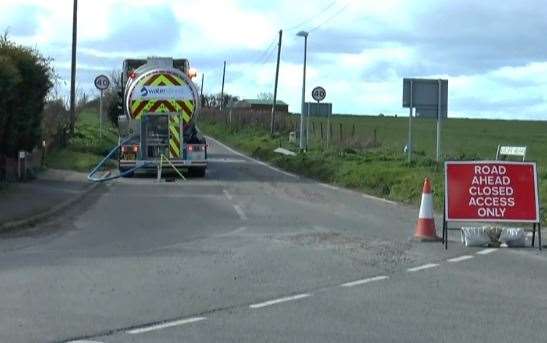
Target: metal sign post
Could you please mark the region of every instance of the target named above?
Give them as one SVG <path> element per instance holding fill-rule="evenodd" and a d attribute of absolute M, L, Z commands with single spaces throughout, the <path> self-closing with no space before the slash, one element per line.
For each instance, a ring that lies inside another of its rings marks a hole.
<path fill-rule="evenodd" d="M 102 106 L 103 100 L 103 90 L 101 90 L 100 93 L 100 103 L 99 120 L 99 136 L 102 141 L 102 128 L 103 110 L 103 104 Z"/>
<path fill-rule="evenodd" d="M 322 100 L 324 100 L 326 96 L 326 91 L 323 87 L 319 86 L 316 87 L 312 89 L 312 98 L 317 101 L 318 105 Z M 307 123 L 307 135 L 308 137 L 309 124 L 310 108 L 310 104 L 307 105 L 308 109 L 307 114 L 308 118 Z M 329 132 L 330 118 L 330 113 L 327 120 L 327 132 Z M 329 138 L 327 135 L 327 150 L 328 148 L 328 142 Z M 326 134 L 329 135 L 329 133 Z"/>
<path fill-rule="evenodd" d="M 412 127 L 413 97 L 413 82 L 414 81 L 410 80 L 410 88 L 409 86 L 410 92 L 410 99 L 409 114 L 409 118 L 408 139 L 407 148 L 408 154 L 408 162 L 409 164 L 412 160 Z"/>
<path fill-rule="evenodd" d="M 327 126 L 326 131 L 327 131 L 326 135 L 327 139 L 326 143 L 326 147 L 327 151 L 329 147 L 330 133 L 330 113 L 328 113 L 327 120 Z"/>
<path fill-rule="evenodd" d="M 24 174 L 22 165 L 25 160 L 26 156 L 26 152 L 24 151 L 19 151 L 18 154 L 18 179 L 19 181 L 23 180 L 25 175 L 26 175 L 26 170 Z"/>
<path fill-rule="evenodd" d="M 96 87 L 96 88 L 100 90 L 99 113 L 99 136 L 101 140 L 102 138 L 102 130 L 103 110 L 103 105 L 102 107 L 103 99 L 103 91 L 109 88 L 110 82 L 107 76 L 103 75 L 100 75 L 95 78 L 94 83 Z"/>
<path fill-rule="evenodd" d="M 440 79 L 405 79 L 403 81 L 403 107 L 409 108 L 409 135 L 407 148 L 408 150 L 408 161 L 411 162 L 412 146 L 412 112 L 415 111 L 415 118 L 436 118 L 437 122 L 436 127 L 436 160 L 439 162 L 442 158 L 441 138 L 442 124 L 442 120 L 447 117 L 448 91 L 448 81 Z"/>
<path fill-rule="evenodd" d="M 441 90 L 442 86 L 441 84 L 441 80 L 439 79 L 437 83 L 438 91 L 438 96 L 437 103 L 438 101 L 437 112 L 437 117 L 436 138 L 436 160 L 438 163 L 441 159 L 441 130 L 442 122 L 441 105 L 442 97 Z"/>

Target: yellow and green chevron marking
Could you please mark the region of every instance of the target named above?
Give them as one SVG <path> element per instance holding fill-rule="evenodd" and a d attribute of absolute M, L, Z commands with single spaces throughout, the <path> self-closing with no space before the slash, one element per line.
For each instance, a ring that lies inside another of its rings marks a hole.
<path fill-rule="evenodd" d="M 141 117 L 143 113 L 172 113 L 176 112 L 181 113 L 183 121 L 185 124 L 189 122 L 194 110 L 194 102 L 191 100 L 137 100 L 139 99 L 131 101 L 130 113 L 132 118 L 137 119 Z M 154 74 L 144 80 L 143 85 L 148 86 L 177 86 L 186 85 L 185 81 L 174 75 L 166 73 L 157 73 L 159 74 Z"/>
<path fill-rule="evenodd" d="M 169 158 L 174 159 L 180 158 L 181 140 L 181 130 L 180 119 L 179 115 L 170 115 L 169 118 Z"/>

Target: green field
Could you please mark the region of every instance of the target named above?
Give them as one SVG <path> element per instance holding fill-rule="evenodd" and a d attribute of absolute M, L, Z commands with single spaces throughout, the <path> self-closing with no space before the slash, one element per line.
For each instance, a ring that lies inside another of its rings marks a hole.
<path fill-rule="evenodd" d="M 270 138 L 266 123 L 251 125 L 238 125 L 237 121 L 229 125 L 204 114 L 199 125 L 205 132 L 226 142 L 252 155 L 294 172 L 323 181 L 362 191 L 405 203 L 418 204 L 420 198 L 423 181 L 426 176 L 432 178 L 436 209 L 441 210 L 443 193 L 443 166 L 434 161 L 435 153 L 436 121 L 429 119 L 417 119 L 413 121 L 414 161 L 408 164 L 403 150 L 408 134 L 408 117 L 336 116 L 331 117 L 332 134 L 328 150 L 326 146 L 327 123 L 325 118 L 312 118 L 310 128 L 310 144 L 308 153 L 292 157 L 281 156 L 272 152 L 279 145 L 296 151 L 296 146 L 288 142 L 288 131 L 293 130 L 298 119 L 289 115 L 287 129 L 274 138 Z M 529 146 L 527 160 L 537 161 L 540 177 L 540 194 L 547 194 L 547 122 L 464 119 L 447 119 L 443 126 L 443 159 L 448 160 L 472 160 L 495 159 L 497 144 Z M 321 139 L 321 123 L 323 127 L 323 139 Z M 544 199 L 543 208 L 547 204 Z"/>
<path fill-rule="evenodd" d="M 67 147 L 53 150 L 47 154 L 46 163 L 48 167 L 58 169 L 68 169 L 83 172 L 89 172 L 117 143 L 118 137 L 117 132 L 108 121 L 103 121 L 103 135 L 101 140 L 99 137 L 99 122 L 97 110 L 87 108 L 83 110 L 79 115 L 75 128 L 75 135 L 71 138 Z"/>

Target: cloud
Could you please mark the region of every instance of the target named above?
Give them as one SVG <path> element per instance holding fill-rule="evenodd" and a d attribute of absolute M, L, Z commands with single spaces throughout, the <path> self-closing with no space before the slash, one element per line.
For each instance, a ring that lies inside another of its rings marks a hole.
<path fill-rule="evenodd" d="M 389 41 L 415 48 L 418 56 L 428 63 L 430 74 L 447 74 L 451 75 L 480 73 L 512 65 L 524 65 L 530 62 L 543 60 L 547 52 L 542 33 L 547 30 L 547 7 L 538 6 L 538 2 L 529 0 L 509 1 L 494 5 L 490 2 L 483 1 L 463 0 L 461 1 L 428 1 L 422 6 L 414 8 L 414 19 L 408 28 L 382 31 L 370 38 L 380 41 Z"/>
<path fill-rule="evenodd" d="M 9 7 L 0 15 L 0 19 L 5 26 L 3 29 L 7 29 L 10 35 L 21 37 L 26 37 L 36 35 L 38 28 L 36 25 L 41 15 L 41 13 L 37 7 L 26 4 L 25 5 Z"/>
<path fill-rule="evenodd" d="M 116 11 L 110 13 L 110 18 L 108 21 L 113 27 L 107 37 L 100 39 L 90 39 L 83 42 L 80 46 L 86 48 L 107 52 L 112 51 L 121 52 L 127 54 L 138 54 L 155 53 L 174 50 L 176 44 L 182 42 L 179 29 L 179 23 L 172 11 L 166 7 L 147 8 L 128 6 L 122 6 Z M 122 20 L 116 20 L 119 18 L 125 18 Z"/>
<path fill-rule="evenodd" d="M 327 101 L 333 102 L 334 112 L 353 113 L 407 113 L 401 107 L 401 78 L 406 77 L 441 77 L 449 79 L 449 115 L 541 118 L 547 111 L 547 47 L 542 36 L 547 30 L 547 7 L 534 0 L 509 0 L 495 4 L 489 1 L 459 0 L 424 0 L 416 1 L 394 0 L 303 0 L 296 3 L 292 0 L 280 0 L 271 2 L 239 0 L 178 1 L 158 0 L 152 5 L 149 0 L 102 0 L 99 7 L 96 2 L 80 0 L 78 34 L 78 84 L 92 86 L 93 78 L 98 74 L 121 68 L 123 59 L 156 55 L 189 58 L 193 66 L 205 75 L 205 90 L 213 92 L 220 92 L 223 60 L 227 60 L 226 92 L 243 97 L 255 97 L 258 92 L 273 92 L 277 35 L 279 29 L 284 28 L 278 97 L 289 103 L 291 111 L 299 111 L 301 101 L 303 40 L 295 34 L 300 30 L 310 30 L 308 46 L 307 100 L 312 86 L 321 85 L 327 89 Z M 46 55 L 55 58 L 55 67 L 64 78 L 69 75 L 72 8 L 57 1 L 25 0 L 3 0 L 0 4 L 0 24 L 10 26 L 13 38 L 19 43 L 36 47 Z"/>

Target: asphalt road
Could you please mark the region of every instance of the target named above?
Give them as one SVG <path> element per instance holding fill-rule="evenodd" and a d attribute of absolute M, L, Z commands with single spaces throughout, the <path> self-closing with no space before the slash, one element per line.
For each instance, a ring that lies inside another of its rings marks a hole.
<path fill-rule="evenodd" d="M 533 249 L 502 249 L 492 250 L 465 248 L 453 242 L 446 252 L 439 243 L 420 243 L 411 241 L 417 214 L 416 209 L 334 188 L 278 171 L 237 154 L 210 140 L 210 168 L 206 178 L 159 184 L 152 178 L 121 179 L 99 187 L 81 203 L 60 217 L 19 234 L 2 235 L 0 241 L 0 342 L 61 342 L 82 340 L 101 342 L 378 342 L 543 342 L 547 340 L 547 257 Z"/>

